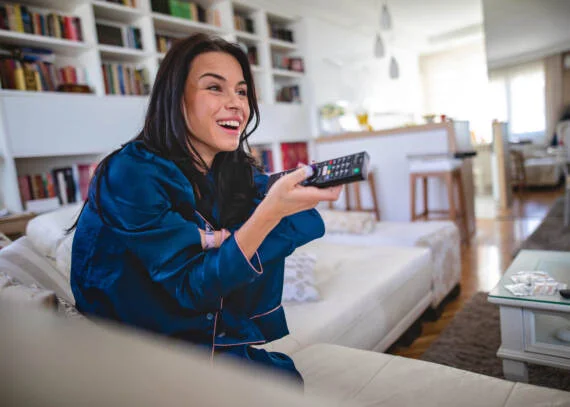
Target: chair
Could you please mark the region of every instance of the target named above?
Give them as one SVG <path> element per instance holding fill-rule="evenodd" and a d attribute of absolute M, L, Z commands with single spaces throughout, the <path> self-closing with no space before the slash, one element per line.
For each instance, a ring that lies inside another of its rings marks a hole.
<path fill-rule="evenodd" d="M 373 171 L 371 170 L 368 175 L 367 183 L 373 202 L 373 207 L 368 209 L 362 208 L 360 191 L 361 185 L 364 185 L 363 181 L 346 185 L 345 192 L 345 210 L 348 211 L 371 212 L 375 214 L 376 221 L 380 221 L 380 214 L 375 185 L 375 179 Z M 333 202 L 329 202 L 328 207 L 331 209 L 335 208 Z M 353 208 L 352 204 L 352 194 L 354 194 L 355 200 L 354 198 L 355 205 Z"/>
<path fill-rule="evenodd" d="M 564 147 L 564 152 L 561 158 L 561 165 L 563 170 L 565 181 L 565 193 L 564 216 L 564 226 L 568 227 L 570 223 L 570 172 L 569 168 L 570 162 L 570 120 L 558 122 L 556 130 L 559 140 L 561 140 Z"/>
<path fill-rule="evenodd" d="M 443 215 L 448 215 L 448 219 L 456 223 L 460 231 L 461 236 L 463 241 L 469 241 L 469 234 L 467 222 L 465 197 L 463 187 L 461 172 L 462 161 L 458 159 L 443 157 L 438 158 L 434 156 L 427 155 L 425 156 L 409 156 L 410 164 L 410 196 L 411 222 L 422 219 L 426 220 L 430 220 L 429 213 L 435 213 Z M 434 178 L 442 180 L 446 184 L 448 199 L 448 210 L 429 210 L 428 187 L 428 178 Z M 424 208 L 423 212 L 418 214 L 416 210 L 417 181 L 421 179 L 423 186 L 423 204 Z M 457 189 L 457 194 L 458 202 L 456 202 L 455 195 L 455 189 Z"/>
<path fill-rule="evenodd" d="M 512 150 L 509 151 L 511 160 L 511 175 L 512 173 L 511 185 L 512 187 L 516 186 L 518 194 L 522 196 L 523 189 L 526 188 L 527 182 L 525 164 L 525 159 L 522 151 Z"/>

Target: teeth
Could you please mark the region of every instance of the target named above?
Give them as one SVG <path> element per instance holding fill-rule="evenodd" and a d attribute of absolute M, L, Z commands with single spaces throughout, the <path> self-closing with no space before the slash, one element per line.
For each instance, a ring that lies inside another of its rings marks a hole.
<path fill-rule="evenodd" d="M 217 125 L 218 124 L 222 126 L 227 126 L 236 128 L 240 125 L 239 121 L 234 120 L 231 120 L 227 121 L 217 121 Z"/>

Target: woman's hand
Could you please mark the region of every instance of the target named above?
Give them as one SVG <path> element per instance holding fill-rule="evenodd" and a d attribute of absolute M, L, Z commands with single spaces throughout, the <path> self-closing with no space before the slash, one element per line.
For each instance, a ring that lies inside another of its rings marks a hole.
<path fill-rule="evenodd" d="M 224 241 L 229 238 L 231 234 L 228 230 L 224 229 L 218 231 L 214 231 L 213 244 L 209 245 L 208 243 L 213 243 L 211 242 L 207 242 L 206 233 L 204 230 L 199 228 L 200 237 L 201 237 L 202 248 L 205 249 L 219 248 Z"/>
<path fill-rule="evenodd" d="M 303 166 L 295 171 L 282 177 L 274 183 L 264 199 L 257 208 L 265 213 L 265 215 L 278 221 L 284 217 L 306 210 L 314 208 L 320 201 L 336 201 L 341 193 L 342 186 L 326 188 L 320 188 L 309 186 L 301 186 L 300 183 L 313 175 L 313 169 L 309 166 Z"/>

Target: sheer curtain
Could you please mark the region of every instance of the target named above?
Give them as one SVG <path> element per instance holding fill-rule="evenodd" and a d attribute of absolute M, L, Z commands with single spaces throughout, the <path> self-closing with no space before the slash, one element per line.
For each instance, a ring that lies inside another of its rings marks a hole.
<path fill-rule="evenodd" d="M 509 122 L 511 141 L 530 140 L 538 144 L 546 144 L 551 140 L 546 135 L 546 112 L 545 89 L 545 68 L 543 60 L 511 68 L 490 72 L 490 87 L 492 91 L 492 102 L 497 120 Z"/>

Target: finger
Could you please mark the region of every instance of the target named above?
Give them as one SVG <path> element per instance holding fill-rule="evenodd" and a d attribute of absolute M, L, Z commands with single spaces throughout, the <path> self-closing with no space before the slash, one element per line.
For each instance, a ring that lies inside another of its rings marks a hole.
<path fill-rule="evenodd" d="M 314 172 L 313 168 L 310 166 L 306 165 L 301 168 L 300 168 L 293 172 L 283 177 L 285 180 L 285 177 L 292 186 L 300 183 L 306 179 L 312 176 Z"/>
<path fill-rule="evenodd" d="M 336 187 L 328 188 L 323 189 L 309 186 L 310 187 L 306 187 L 298 188 L 292 191 L 291 192 L 293 198 L 300 201 L 334 201 L 338 199 L 340 193 L 340 189 Z"/>

